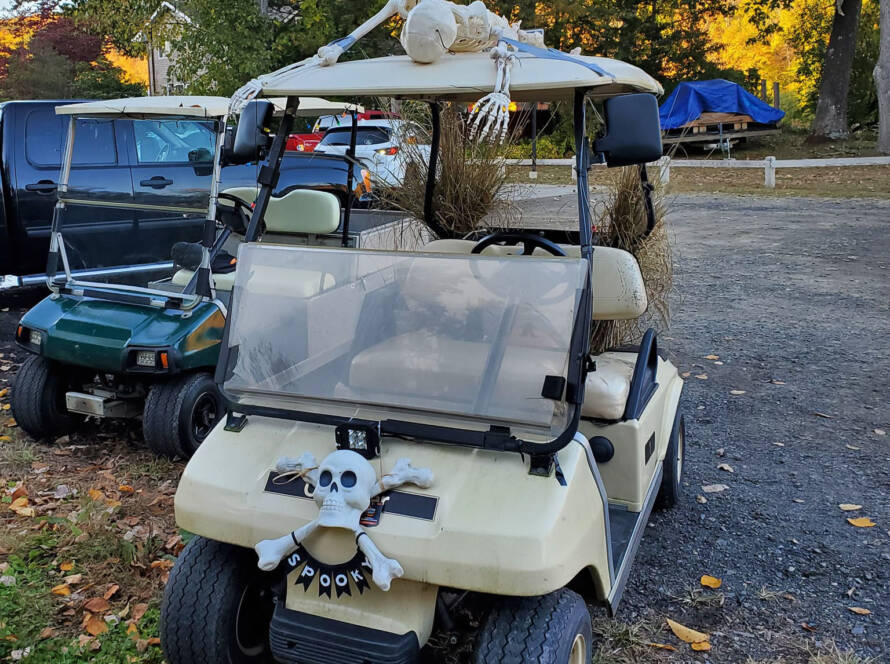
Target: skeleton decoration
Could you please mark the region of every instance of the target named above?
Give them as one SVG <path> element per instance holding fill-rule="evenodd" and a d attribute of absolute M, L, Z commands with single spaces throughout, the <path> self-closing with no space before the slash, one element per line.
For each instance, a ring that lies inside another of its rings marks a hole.
<path fill-rule="evenodd" d="M 397 561 L 383 555 L 361 526 L 360 519 L 371 503 L 372 498 L 386 491 L 410 483 L 426 489 L 432 485 L 433 475 L 430 470 L 414 468 L 407 458 L 399 459 L 391 471 L 378 480 L 372 464 L 358 453 L 350 450 L 338 450 L 328 455 L 319 465 L 311 453 L 305 453 L 298 459 L 284 457 L 277 462 L 275 470 L 280 473 L 299 473 L 314 489 L 314 499 L 319 508 L 319 518 L 280 538 L 260 541 L 254 548 L 259 557 L 258 568 L 267 571 L 274 570 L 282 560 L 295 554 L 294 563 L 307 559 L 301 543 L 319 527 L 347 529 L 355 533 L 357 546 L 366 560 L 357 562 L 371 568 L 374 583 L 384 591 L 389 590 L 392 579 L 403 576 L 403 569 Z M 354 577 L 361 591 L 361 581 Z"/>
<path fill-rule="evenodd" d="M 478 136 L 480 140 L 501 141 L 505 138 L 509 121 L 510 89 L 510 71 L 517 58 L 503 38 L 544 49 L 543 30 L 521 30 L 519 23 L 511 24 L 504 18 L 488 10 L 482 0 L 476 0 L 468 5 L 459 5 L 447 0 L 389 0 L 381 10 L 346 37 L 321 47 L 314 56 L 253 80 L 236 92 L 231 101 L 230 112 L 239 113 L 244 105 L 261 91 L 264 84 L 296 69 L 309 66 L 329 66 L 335 64 L 344 51 L 375 28 L 397 14 L 404 19 L 400 41 L 409 57 L 417 63 L 433 63 L 448 52 L 480 52 L 489 48 L 496 67 L 494 91 L 480 99 L 475 108 L 477 116 L 471 127 L 471 137 Z"/>

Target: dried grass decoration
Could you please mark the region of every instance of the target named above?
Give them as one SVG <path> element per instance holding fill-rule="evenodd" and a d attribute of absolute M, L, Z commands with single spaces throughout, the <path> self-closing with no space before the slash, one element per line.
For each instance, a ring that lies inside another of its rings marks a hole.
<path fill-rule="evenodd" d="M 651 233 L 647 233 L 647 213 L 639 166 L 631 166 L 608 172 L 613 176 L 597 222 L 599 233 L 599 244 L 628 251 L 637 259 L 643 276 L 648 300 L 648 309 L 641 317 L 631 320 L 598 320 L 593 323 L 591 334 L 591 352 L 596 354 L 623 344 L 638 341 L 648 327 L 664 330 L 670 322 L 669 295 L 673 285 L 673 270 L 670 240 L 665 221 L 665 207 L 655 172 L 649 175 L 657 186 L 653 196 L 656 223 Z"/>
<path fill-rule="evenodd" d="M 482 227 L 493 230 L 506 227 L 510 203 L 502 193 L 506 180 L 505 145 L 470 140 L 468 126 L 474 115 L 463 112 L 463 105 L 450 103 L 442 105 L 440 147 L 433 203 L 434 220 L 441 237 L 459 238 Z M 418 144 L 403 144 L 407 166 L 403 186 L 379 190 L 378 194 L 385 206 L 405 212 L 415 220 L 424 222 L 424 204 L 428 171 L 427 154 Z M 431 136 L 431 114 L 427 103 L 404 102 L 399 110 L 401 117 L 425 129 Z"/>

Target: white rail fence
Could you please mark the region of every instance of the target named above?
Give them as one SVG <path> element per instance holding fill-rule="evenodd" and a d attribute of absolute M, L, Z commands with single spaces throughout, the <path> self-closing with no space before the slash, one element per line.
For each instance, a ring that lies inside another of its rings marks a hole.
<path fill-rule="evenodd" d="M 739 160 L 735 159 L 713 160 L 681 160 L 665 157 L 648 165 L 658 168 L 661 181 L 667 184 L 670 180 L 670 169 L 675 168 L 734 168 L 762 169 L 764 173 L 764 187 L 775 188 L 776 182 L 776 170 L 782 168 L 810 168 L 868 166 L 890 166 L 890 157 L 874 157 L 780 160 L 771 155 L 761 160 Z M 570 168 L 573 182 L 577 179 L 574 159 L 537 159 L 536 166 L 560 166 Z M 532 159 L 506 159 L 506 166 L 533 166 Z M 530 179 L 536 179 L 538 173 L 533 169 L 529 174 Z"/>

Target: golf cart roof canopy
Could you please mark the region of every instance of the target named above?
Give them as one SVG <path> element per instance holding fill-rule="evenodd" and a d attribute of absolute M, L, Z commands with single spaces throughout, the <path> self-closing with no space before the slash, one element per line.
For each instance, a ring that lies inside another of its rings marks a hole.
<path fill-rule="evenodd" d="M 96 117 L 112 117 L 129 116 L 146 117 L 169 116 L 212 119 L 225 117 L 228 113 L 230 102 L 229 98 L 209 96 L 155 96 L 93 101 L 60 106 L 56 108 L 56 114 Z M 296 115 L 312 116 L 351 111 L 364 112 L 360 105 L 331 101 L 316 97 L 302 97 Z M 283 111 L 286 103 L 286 99 L 271 99 L 277 111 Z"/>
<path fill-rule="evenodd" d="M 395 56 L 340 62 L 330 66 L 311 65 L 262 77 L 262 95 L 266 97 L 315 95 L 324 96 L 372 96 L 474 102 L 492 90 L 496 76 L 496 68 L 489 54 L 483 53 L 450 53 L 431 64 L 418 64 L 406 56 Z M 511 98 L 515 101 L 554 101 L 572 99 L 575 88 L 589 89 L 589 97 L 606 98 L 621 94 L 637 92 L 662 93 L 663 89 L 657 81 L 637 67 L 615 59 L 566 54 L 551 50 L 539 55 L 520 52 L 516 54 L 518 61 L 512 69 L 510 86 Z"/>

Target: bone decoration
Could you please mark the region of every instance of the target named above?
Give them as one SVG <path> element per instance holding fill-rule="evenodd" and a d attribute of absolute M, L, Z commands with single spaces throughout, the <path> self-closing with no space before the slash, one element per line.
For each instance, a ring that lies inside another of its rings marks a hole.
<path fill-rule="evenodd" d="M 433 482 L 433 473 L 428 469 L 415 468 L 406 457 L 399 459 L 391 471 L 378 480 L 373 465 L 359 453 L 349 450 L 338 450 L 328 455 L 319 465 L 311 454 L 307 453 L 296 459 L 288 457 L 280 458 L 274 467 L 278 473 L 299 473 L 307 483 L 314 487 L 314 499 L 319 508 L 318 518 L 302 527 L 276 539 L 263 540 L 254 547 L 258 557 L 258 568 L 271 572 L 286 558 L 299 549 L 305 539 L 320 527 L 347 529 L 355 534 L 358 548 L 365 556 L 372 571 L 372 579 L 381 590 L 388 591 L 393 578 L 401 577 L 405 572 L 397 561 L 383 555 L 360 524 L 361 515 L 370 507 L 372 498 L 386 491 L 408 484 L 429 488 Z"/>
<path fill-rule="evenodd" d="M 471 127 L 471 137 L 478 136 L 480 140 L 502 141 L 506 136 L 509 121 L 510 87 L 510 71 L 517 58 L 501 38 L 505 38 L 545 49 L 542 30 L 522 30 L 519 23 L 511 24 L 503 17 L 488 10 L 482 0 L 476 0 L 467 6 L 444 0 L 389 0 L 385 6 L 347 36 L 323 46 L 311 57 L 250 81 L 233 95 L 230 105 L 230 113 L 240 112 L 246 103 L 258 95 L 265 83 L 301 67 L 334 65 L 345 51 L 372 30 L 398 14 L 404 21 L 400 41 L 408 56 L 417 63 L 434 63 L 449 52 L 480 52 L 490 48 L 494 65 L 494 92 L 482 97 L 475 107 L 476 117 Z"/>

